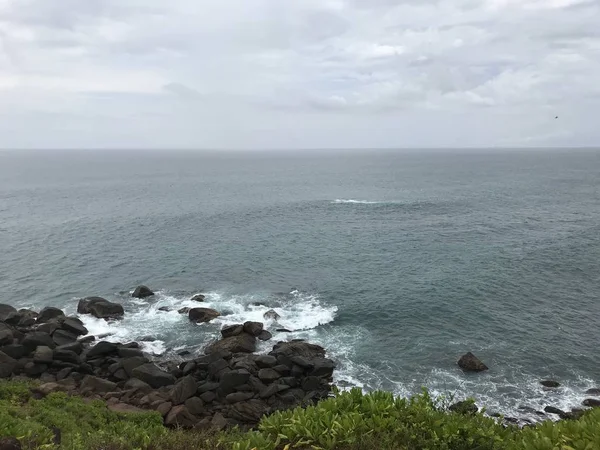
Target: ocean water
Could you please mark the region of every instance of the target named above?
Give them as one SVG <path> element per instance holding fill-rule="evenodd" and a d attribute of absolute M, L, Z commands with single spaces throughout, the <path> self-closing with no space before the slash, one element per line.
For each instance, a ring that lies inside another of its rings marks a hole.
<path fill-rule="evenodd" d="M 340 386 L 390 390 L 405 396 L 425 386 L 437 394 L 475 398 L 490 411 L 522 416 L 521 405 L 540 409 L 549 404 L 564 408 L 580 405 L 586 389 L 600 386 L 600 150 L 447 151 L 279 152 L 189 152 L 79 151 L 0 152 L 0 302 L 26 307 L 58 306 L 74 314 L 79 297 L 97 295 L 125 304 L 125 319 L 111 324 L 85 316 L 84 321 L 92 333 L 123 342 L 150 335 L 156 340 L 144 344 L 148 351 L 167 357 L 184 348 L 199 353 L 224 324 L 256 320 L 273 307 L 282 318 L 265 323 L 270 330 L 283 327 L 294 331 L 290 334 L 274 332 L 276 341 L 302 337 L 324 345 L 339 365 L 335 380 Z M 175 309 L 196 304 L 188 299 L 195 293 L 207 294 L 207 304 L 223 314 L 211 324 L 192 325 Z M 483 374 L 465 375 L 455 363 L 467 350 L 476 353 L 491 369 Z M 145 283 L 157 292 L 155 298 L 141 301 L 129 298 L 132 288 Z M 548 378 L 561 381 L 561 389 L 544 391 L 538 381 Z M 158 311 L 164 305 L 176 311 Z"/>

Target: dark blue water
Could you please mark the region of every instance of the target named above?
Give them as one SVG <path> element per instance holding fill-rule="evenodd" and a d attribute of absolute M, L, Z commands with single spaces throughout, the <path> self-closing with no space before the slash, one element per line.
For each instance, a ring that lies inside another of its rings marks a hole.
<path fill-rule="evenodd" d="M 600 386 L 600 187 L 600 150 L 546 150 L 539 151 L 303 153 L 65 152 L 0 152 L 0 301 L 22 307 L 59 306 L 73 312 L 77 297 L 98 295 L 125 303 L 127 316 L 119 326 L 85 318 L 92 333 L 112 333 L 111 340 L 127 340 L 150 334 L 158 338 L 147 349 L 165 354 L 186 347 L 199 352 L 223 324 L 257 318 L 273 306 L 282 316 L 278 324 L 267 323 L 271 330 L 281 325 L 294 330 L 291 335 L 276 334 L 277 340 L 302 337 L 324 344 L 340 365 L 337 382 L 390 390 L 405 395 L 425 385 L 439 393 L 474 396 L 491 409 L 513 414 L 519 405 L 542 407 L 549 403 L 565 407 L 578 405 L 586 388 Z M 208 294 L 208 304 L 220 310 L 224 316 L 211 325 L 195 326 L 175 312 L 158 312 L 159 306 L 190 306 L 189 296 L 199 292 Z M 456 359 L 467 350 L 477 353 L 492 369 L 483 375 L 465 376 L 456 366 Z M 153 301 L 132 302 L 128 292 L 141 282 L 160 292 Z M 557 392 L 544 392 L 537 382 L 550 376 L 564 384 Z"/>

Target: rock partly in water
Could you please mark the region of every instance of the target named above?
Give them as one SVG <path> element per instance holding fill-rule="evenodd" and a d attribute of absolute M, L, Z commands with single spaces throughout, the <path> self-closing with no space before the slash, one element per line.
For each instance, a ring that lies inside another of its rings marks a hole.
<path fill-rule="evenodd" d="M 87 335 L 89 330 L 84 326 L 82 321 L 77 318 L 68 317 L 62 322 L 62 327 L 64 330 L 79 336 Z"/>
<path fill-rule="evenodd" d="M 205 352 L 206 354 L 210 354 L 223 351 L 234 353 L 253 353 L 256 349 L 256 339 L 252 336 L 246 333 L 242 333 L 242 334 L 223 339 L 212 344 L 206 347 Z"/>
<path fill-rule="evenodd" d="M 188 316 L 191 321 L 198 323 L 203 323 L 208 322 L 220 316 L 219 312 L 213 309 L 207 308 L 193 308 L 188 311 Z"/>
<path fill-rule="evenodd" d="M 81 314 L 90 314 L 97 318 L 108 319 L 112 319 L 121 318 L 124 314 L 123 306 L 117 303 L 110 302 L 104 298 L 98 297 L 90 297 L 79 300 L 77 311 Z"/>
<path fill-rule="evenodd" d="M 264 319 L 269 320 L 279 320 L 281 317 L 275 310 L 271 309 L 263 314 Z"/>
<path fill-rule="evenodd" d="M 458 364 L 460 368 L 464 371 L 469 372 L 481 372 L 489 369 L 481 360 L 480 360 L 474 355 L 470 351 L 464 355 L 459 359 Z"/>
<path fill-rule="evenodd" d="M 449 407 L 449 410 L 457 413 L 466 415 L 470 414 L 474 414 L 478 412 L 478 408 L 476 404 L 471 401 L 467 400 L 465 401 L 461 401 L 454 404 Z"/>
<path fill-rule="evenodd" d="M 243 331 L 255 337 L 259 336 L 263 330 L 263 323 L 259 322 L 255 322 L 249 321 L 244 323 L 243 327 Z"/>
<path fill-rule="evenodd" d="M 42 309 L 37 317 L 37 323 L 43 323 L 47 322 L 52 319 L 60 317 L 64 317 L 64 312 L 58 308 L 50 307 L 46 307 Z"/>
<path fill-rule="evenodd" d="M 267 341 L 273 338 L 272 334 L 269 331 L 265 330 L 264 330 L 258 335 L 258 339 L 262 341 Z"/>
<path fill-rule="evenodd" d="M 585 399 L 582 404 L 587 407 L 600 407 L 600 400 L 596 399 Z"/>
<path fill-rule="evenodd" d="M 600 396 L 600 388 L 591 388 L 593 389 L 589 389 L 585 392 L 587 395 Z"/>
<path fill-rule="evenodd" d="M 565 412 L 558 408 L 551 406 L 547 406 L 544 408 L 544 412 L 551 414 L 556 414 L 560 416 L 564 415 L 565 413 Z"/>
<path fill-rule="evenodd" d="M 199 302 L 204 302 L 206 297 L 204 295 L 200 294 L 196 294 L 189 300 Z"/>
<path fill-rule="evenodd" d="M 132 297 L 141 299 L 149 297 L 155 295 L 153 291 L 146 286 L 142 285 L 138 286 L 137 286 L 132 294 Z"/>
<path fill-rule="evenodd" d="M 560 383 L 556 381 L 552 380 L 542 380 L 544 381 L 540 381 L 540 384 L 545 387 L 548 388 L 556 388 L 560 387 Z"/>
<path fill-rule="evenodd" d="M 227 338 L 240 335 L 244 330 L 242 325 L 238 324 L 236 325 L 232 325 L 223 327 L 221 330 L 221 334 L 223 338 Z"/>

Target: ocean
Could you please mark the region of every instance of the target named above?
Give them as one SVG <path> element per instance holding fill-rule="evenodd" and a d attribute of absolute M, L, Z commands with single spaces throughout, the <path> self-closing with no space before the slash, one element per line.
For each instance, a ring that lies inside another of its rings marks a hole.
<path fill-rule="evenodd" d="M 580 405 L 588 388 L 600 387 L 600 150 L 458 150 L 317 152 L 67 151 L 0 151 L 0 302 L 28 308 L 55 306 L 75 314 L 78 298 L 95 295 L 123 303 L 127 314 L 121 322 L 110 323 L 82 316 L 91 333 L 122 342 L 150 336 L 156 340 L 143 343 L 147 351 L 170 358 L 183 348 L 195 353 L 216 336 L 223 325 L 258 319 L 272 307 L 282 316 L 277 323 L 266 321 L 276 340 L 303 338 L 323 345 L 338 364 L 335 381 L 339 386 L 389 390 L 405 397 L 426 387 L 435 393 L 458 400 L 471 396 L 490 412 L 524 416 L 523 406 L 540 409 L 549 404 L 565 409 Z M 222 312 L 222 316 L 209 324 L 193 325 L 175 310 L 198 304 L 189 300 L 196 292 L 207 295 L 206 305 Z M 466 375 L 456 365 L 459 356 L 471 350 L 491 368 L 486 374 Z M 140 301 L 129 296 L 137 284 L 146 284 L 158 293 L 154 298 Z M 544 390 L 538 381 L 551 378 L 562 383 L 558 390 Z M 282 326 L 293 333 L 274 332 Z M 263 352 L 274 342 L 261 344 Z M 164 305 L 174 311 L 158 311 Z"/>

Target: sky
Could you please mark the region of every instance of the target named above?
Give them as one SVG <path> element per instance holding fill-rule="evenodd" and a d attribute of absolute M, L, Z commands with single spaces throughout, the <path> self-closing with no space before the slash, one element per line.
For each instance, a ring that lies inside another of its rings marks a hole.
<path fill-rule="evenodd" d="M 238 149 L 600 146 L 600 0 L 112 0 L 0 0 L 0 148 L 161 148 Z"/>

